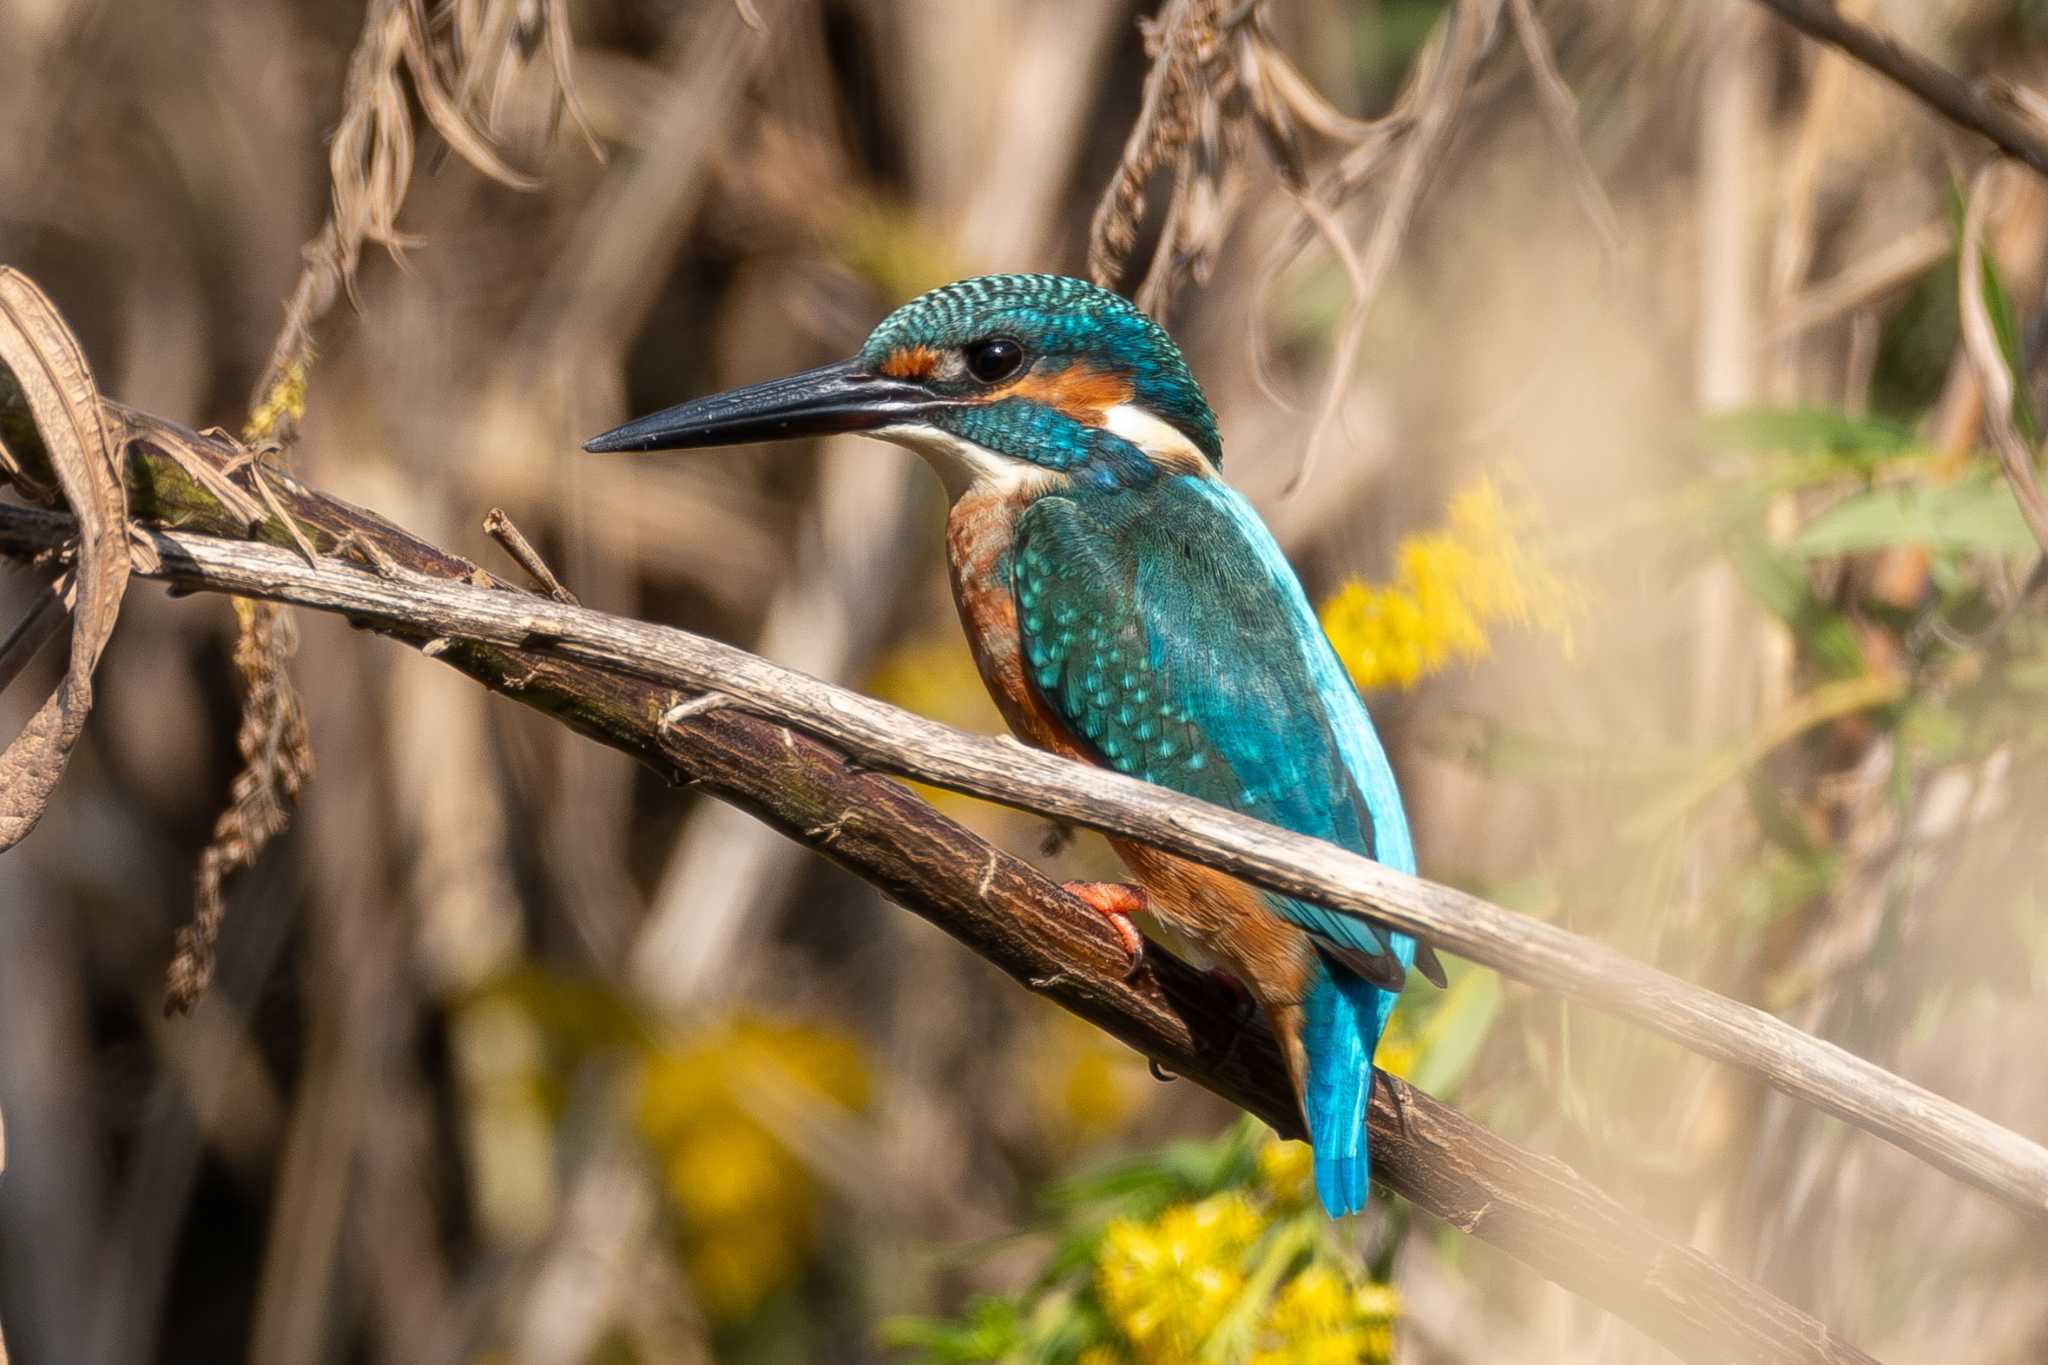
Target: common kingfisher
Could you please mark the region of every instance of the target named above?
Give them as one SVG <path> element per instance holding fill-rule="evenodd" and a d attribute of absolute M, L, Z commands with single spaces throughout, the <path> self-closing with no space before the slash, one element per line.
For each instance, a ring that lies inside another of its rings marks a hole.
<path fill-rule="evenodd" d="M 971 278 L 928 292 L 886 316 L 853 359 L 675 406 L 592 439 L 590 452 L 676 450 L 858 431 L 911 448 L 933 465 L 951 498 L 946 532 L 952 591 L 981 676 L 1010 728 L 1025 742 L 1191 795 L 1413 872 L 1415 854 L 1394 775 L 1373 725 L 1290 566 L 1256 512 L 1221 478 L 1222 445 L 1215 416 L 1173 339 L 1122 296 L 1080 280 L 1033 273 Z M 1140 884 L 1072 883 L 1069 888 L 1113 921 L 1137 968 L 1144 942 L 1128 915 L 1148 909 L 1243 982 L 1280 1037 L 1313 1148 L 1317 1191 L 1332 1217 L 1363 1208 L 1370 1174 L 1365 1121 L 1375 1049 L 1411 965 L 1442 985 L 1434 954 L 1390 927 L 1266 891 L 1133 841 L 1111 841 Z"/>

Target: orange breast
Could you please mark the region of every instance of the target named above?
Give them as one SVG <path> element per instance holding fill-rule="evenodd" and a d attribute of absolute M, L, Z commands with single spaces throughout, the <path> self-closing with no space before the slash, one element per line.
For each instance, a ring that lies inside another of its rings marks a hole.
<path fill-rule="evenodd" d="M 1099 761 L 1077 743 L 1030 682 L 1026 673 L 1008 564 L 1017 518 L 1037 494 L 1035 490 L 971 490 L 955 501 L 947 525 L 949 567 L 956 606 L 983 681 L 1014 734 L 1033 746 L 1099 766 Z M 1243 981 L 1268 1010 L 1286 1009 L 1304 998 L 1314 952 L 1305 933 L 1267 909 L 1256 890 L 1224 874 L 1127 840 L 1111 839 L 1112 846 L 1148 891 L 1153 913 Z"/>
<path fill-rule="evenodd" d="M 1027 743 L 1070 757 L 1092 762 L 1073 742 L 1026 677 L 1009 565 L 1017 518 L 1037 495 L 1037 489 L 972 489 L 955 500 L 947 524 L 948 561 L 954 598 L 964 631 L 984 682 L 1011 730 Z"/>

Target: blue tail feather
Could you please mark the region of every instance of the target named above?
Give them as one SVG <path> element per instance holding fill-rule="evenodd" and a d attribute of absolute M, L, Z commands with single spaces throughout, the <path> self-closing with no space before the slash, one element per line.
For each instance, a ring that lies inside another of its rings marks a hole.
<path fill-rule="evenodd" d="M 1308 1061 L 1304 1108 L 1313 1150 L 1316 1185 L 1321 1202 L 1332 1218 L 1359 1212 L 1367 1202 L 1371 1169 L 1365 1119 L 1373 1081 L 1372 1057 L 1397 997 L 1374 986 L 1341 965 L 1324 960 L 1319 979 L 1304 1002 L 1303 1042 Z M 1396 951 L 1413 946 L 1405 936 L 1395 936 Z"/>

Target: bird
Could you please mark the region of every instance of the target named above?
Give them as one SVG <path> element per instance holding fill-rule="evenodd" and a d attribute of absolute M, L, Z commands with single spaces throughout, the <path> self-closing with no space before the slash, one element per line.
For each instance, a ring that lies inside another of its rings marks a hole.
<path fill-rule="evenodd" d="M 1223 446 L 1216 417 L 1173 337 L 1122 295 L 1077 278 L 997 273 L 934 288 L 884 316 L 852 359 L 681 404 L 624 424 L 585 443 L 591 453 L 689 449 L 857 432 L 910 448 L 938 473 L 950 501 L 945 534 L 952 593 L 980 675 L 1009 728 L 1025 743 L 1165 787 L 1414 872 L 1414 846 L 1394 773 L 1372 721 L 1281 549 L 1250 503 L 1222 479 Z M 1240 983 L 1279 1038 L 1311 1146 L 1317 1196 L 1333 1218 L 1366 1206 L 1371 1162 L 1366 1125 L 1375 1050 L 1411 966 L 1441 987 L 1444 973 L 1427 945 L 1376 921 L 1261 889 L 1132 840 L 1111 840 L 1136 883 L 1073 882 L 1067 887 L 1112 922 L 1136 972 L 1146 943 L 1130 916 L 1148 911 Z"/>

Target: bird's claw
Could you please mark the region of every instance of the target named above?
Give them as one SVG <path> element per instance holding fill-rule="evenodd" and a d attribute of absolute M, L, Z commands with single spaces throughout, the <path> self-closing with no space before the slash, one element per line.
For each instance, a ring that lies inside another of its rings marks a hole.
<path fill-rule="evenodd" d="M 1124 882 L 1065 882 L 1064 888 L 1104 917 L 1116 932 L 1128 954 L 1128 963 L 1123 974 L 1126 980 L 1136 975 L 1144 963 L 1145 938 L 1131 917 L 1148 909 L 1148 903 L 1144 889 Z"/>

